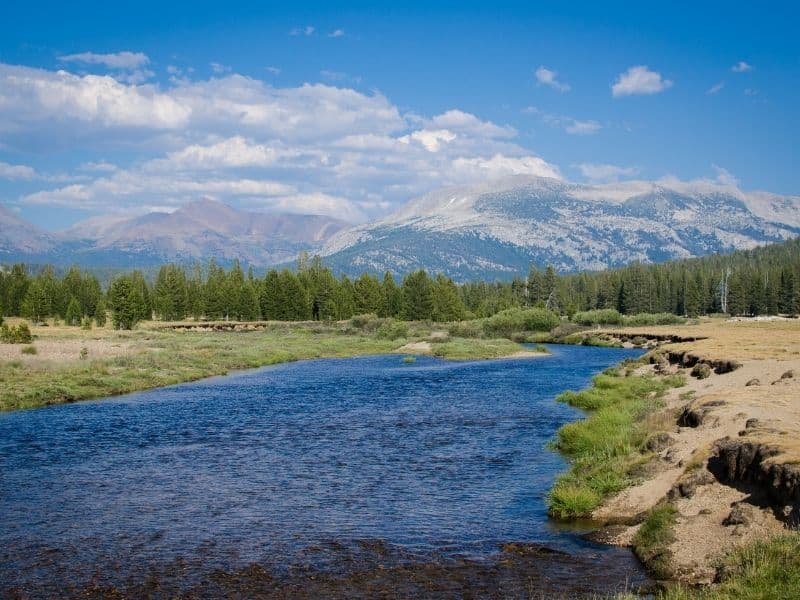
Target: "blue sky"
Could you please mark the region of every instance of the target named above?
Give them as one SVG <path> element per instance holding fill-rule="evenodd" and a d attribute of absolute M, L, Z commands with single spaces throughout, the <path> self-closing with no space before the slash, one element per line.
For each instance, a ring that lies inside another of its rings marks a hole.
<path fill-rule="evenodd" d="M 800 43 L 794 31 L 800 12 L 792 3 L 570 3 L 403 3 L 403 7 L 322 4 L 245 6 L 219 2 L 103 3 L 13 3 L 0 14 L 0 201 L 39 224 L 55 230 L 96 214 L 170 210 L 189 200 L 207 196 L 253 210 L 285 210 L 331 214 L 355 221 L 381 216 L 409 198 L 435 187 L 517 173 L 555 176 L 578 182 L 666 178 L 715 180 L 721 184 L 795 195 L 800 193 L 796 140 L 800 138 Z"/>

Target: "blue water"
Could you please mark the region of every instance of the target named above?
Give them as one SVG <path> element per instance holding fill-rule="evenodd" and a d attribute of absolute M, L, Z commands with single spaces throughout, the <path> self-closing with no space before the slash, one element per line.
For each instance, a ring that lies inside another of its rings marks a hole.
<path fill-rule="evenodd" d="M 66 579 L 78 585 L 85 578 L 124 579 L 179 558 L 188 562 L 185 577 L 212 568 L 233 568 L 259 561 L 277 570 L 294 562 L 305 547 L 336 541 L 346 546 L 356 540 L 380 540 L 413 553 L 481 558 L 508 541 L 537 542 L 575 554 L 590 552 L 617 561 L 621 550 L 602 548 L 584 541 L 573 531 L 555 526 L 546 516 L 546 494 L 565 461 L 546 446 L 560 426 L 581 416 L 578 411 L 553 400 L 560 391 L 588 386 L 592 375 L 625 358 L 637 356 L 637 351 L 558 345 L 547 358 L 454 363 L 426 357 L 405 365 L 398 355 L 292 363 L 121 397 L 0 415 L 0 588 L 42 589 Z M 318 568 L 336 568 L 335 558 L 318 558 Z"/>

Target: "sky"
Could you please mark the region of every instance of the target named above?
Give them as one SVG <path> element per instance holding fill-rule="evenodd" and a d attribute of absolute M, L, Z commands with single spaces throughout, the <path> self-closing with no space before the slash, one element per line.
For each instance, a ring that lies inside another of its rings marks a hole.
<path fill-rule="evenodd" d="M 187 201 L 210 197 L 247 210 L 325 214 L 356 222 L 377 218 L 430 189 L 517 174 L 531 174 L 589 183 L 642 179 L 700 180 L 791 195 L 800 193 L 797 144 L 800 134 L 800 38 L 794 30 L 800 11 L 795 3 L 631 2 L 419 3 L 316 3 L 143 2 L 7 3 L 0 10 L 0 203 L 42 227 L 58 231 L 89 217 L 174 209 Z"/>

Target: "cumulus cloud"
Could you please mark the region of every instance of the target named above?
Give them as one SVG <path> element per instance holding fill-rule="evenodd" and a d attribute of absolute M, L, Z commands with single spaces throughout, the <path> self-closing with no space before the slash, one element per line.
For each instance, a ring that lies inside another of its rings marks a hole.
<path fill-rule="evenodd" d="M 11 180 L 30 180 L 37 176 L 34 169 L 28 166 L 22 165 L 14 165 L 0 161 L 0 179 Z"/>
<path fill-rule="evenodd" d="M 142 211 L 145 206 L 176 206 L 203 196 L 267 209 L 332 215 L 355 221 L 378 216 L 412 197 L 439 186 L 472 182 L 513 174 L 561 177 L 557 168 L 518 144 L 514 127 L 488 121 L 456 107 L 430 117 L 402 112 L 380 92 L 364 93 L 348 88 L 312 83 L 282 88 L 231 72 L 205 79 L 174 78 L 166 85 L 124 83 L 111 76 L 74 73 L 0 64 L 0 131 L 6 152 L 48 151 L 54 148 L 76 150 L 87 157 L 77 174 L 59 179 L 37 177 L 43 187 L 16 200 L 20 203 L 74 207 L 96 213 Z M 116 163 L 106 158 L 119 148 L 125 156 L 133 148 L 138 159 Z M 566 124 L 581 134 L 597 129 L 594 121 L 576 121 Z"/>
<path fill-rule="evenodd" d="M 659 93 L 671 87 L 674 83 L 670 80 L 664 79 L 660 73 L 651 70 L 645 65 L 631 66 L 626 72 L 620 74 L 615 82 L 611 87 L 613 97 L 620 97 L 634 95 L 650 95 Z"/>
<path fill-rule="evenodd" d="M 624 177 L 631 177 L 638 174 L 639 169 L 635 167 L 622 167 L 610 164 L 582 163 L 576 166 L 584 177 L 592 182 L 615 182 Z"/>
<path fill-rule="evenodd" d="M 138 69 L 150 63 L 149 57 L 145 54 L 140 52 L 122 51 L 124 52 L 102 54 L 90 52 L 79 53 L 59 56 L 59 61 L 70 63 L 79 63 L 101 65 L 113 69 Z"/>
<path fill-rule="evenodd" d="M 753 70 L 753 66 L 744 61 L 739 61 L 731 67 L 731 71 L 736 73 L 740 73 L 749 72 Z"/>
<path fill-rule="evenodd" d="M 560 92 L 566 92 L 571 89 L 568 84 L 558 81 L 557 77 L 558 75 L 557 71 L 551 70 L 543 66 L 539 66 L 535 72 L 535 77 L 540 84 L 546 85 Z"/>
<path fill-rule="evenodd" d="M 597 132 L 603 127 L 598 121 L 592 120 L 584 121 L 574 120 L 565 126 L 565 131 L 570 134 L 575 135 L 589 135 Z"/>

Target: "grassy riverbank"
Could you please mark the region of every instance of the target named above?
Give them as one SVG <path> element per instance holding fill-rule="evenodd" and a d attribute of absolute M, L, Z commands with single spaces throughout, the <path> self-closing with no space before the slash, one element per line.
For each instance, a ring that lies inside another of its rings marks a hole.
<path fill-rule="evenodd" d="M 680 376 L 658 378 L 651 375 L 634 375 L 628 368 L 610 370 L 595 377 L 592 388 L 577 392 L 567 391 L 559 396 L 558 400 L 590 412 L 588 418 L 562 426 L 553 445 L 571 460 L 570 470 L 558 477 L 549 497 L 549 513 L 560 519 L 586 518 L 609 496 L 627 487 L 636 480 L 634 470 L 648 460 L 652 453 L 648 448 L 648 441 L 657 432 L 645 417 L 662 406 L 661 398 L 669 388 L 682 386 L 685 380 Z"/>
<path fill-rule="evenodd" d="M 135 331 L 116 331 L 109 328 L 82 329 L 62 326 L 32 327 L 34 339 L 31 345 L 0 344 L 0 410 L 14 410 L 121 394 L 195 380 L 236 370 L 305 359 L 329 357 L 345 357 L 415 351 L 399 351 L 407 343 L 424 343 L 438 357 L 455 360 L 484 359 L 514 355 L 523 349 L 519 344 L 503 339 L 435 337 L 431 325 L 382 323 L 383 327 L 375 327 L 374 321 L 355 319 L 347 322 L 330 324 L 310 323 L 270 323 L 259 329 L 238 331 L 200 330 L 177 330 L 160 323 L 143 323 Z"/>
<path fill-rule="evenodd" d="M 590 412 L 585 420 L 564 426 L 554 444 L 571 459 L 571 469 L 557 480 L 550 497 L 550 513 L 565 519 L 589 517 L 600 524 L 624 523 L 597 533 L 601 538 L 613 544 L 630 545 L 656 578 L 670 582 L 656 597 L 664 600 L 756 598 L 794 598 L 800 596 L 800 535 L 791 529 L 796 520 L 800 460 L 800 319 L 733 320 L 702 318 L 697 324 L 594 330 L 590 333 L 613 342 L 644 338 L 666 341 L 652 358 L 653 365 L 627 365 L 596 378 L 594 387 L 581 392 L 564 394 L 560 399 Z M 672 389 L 682 379 L 686 386 Z"/>

